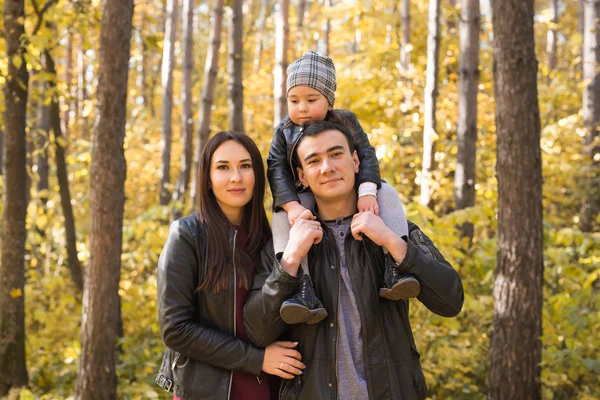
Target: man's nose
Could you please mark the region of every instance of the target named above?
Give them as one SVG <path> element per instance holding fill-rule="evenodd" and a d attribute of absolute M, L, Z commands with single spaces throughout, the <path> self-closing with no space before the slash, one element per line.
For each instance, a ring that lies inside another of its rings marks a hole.
<path fill-rule="evenodd" d="M 321 173 L 326 173 L 335 170 L 335 167 L 332 161 L 333 160 L 327 159 L 329 158 L 324 158 L 321 165 Z"/>

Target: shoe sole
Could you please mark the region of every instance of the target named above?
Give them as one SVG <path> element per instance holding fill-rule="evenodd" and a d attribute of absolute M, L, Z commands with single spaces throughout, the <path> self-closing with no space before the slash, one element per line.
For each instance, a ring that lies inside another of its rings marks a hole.
<path fill-rule="evenodd" d="M 280 315 L 283 321 L 288 324 L 296 324 L 300 323 L 315 324 L 321 321 L 328 316 L 327 311 L 323 308 L 319 308 L 311 310 L 303 306 L 291 304 L 283 304 L 280 309 Z"/>
<path fill-rule="evenodd" d="M 420 291 L 420 285 L 416 279 L 408 279 L 397 282 L 392 288 L 381 288 L 379 291 L 379 296 L 387 299 L 396 301 L 399 300 L 407 300 L 410 298 L 415 298 L 419 295 Z"/>

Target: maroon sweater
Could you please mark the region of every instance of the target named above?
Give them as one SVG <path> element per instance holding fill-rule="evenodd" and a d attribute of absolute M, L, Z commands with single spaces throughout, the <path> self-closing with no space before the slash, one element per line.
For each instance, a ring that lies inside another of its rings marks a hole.
<path fill-rule="evenodd" d="M 260 377 L 261 383 L 259 383 L 257 377 L 246 373 L 234 371 L 231 389 L 230 400 L 266 400 L 270 399 L 269 376 L 262 371 Z M 250 290 L 242 288 L 238 279 L 236 294 L 236 336 L 245 340 L 249 340 L 243 321 L 243 309 Z M 236 239 L 236 249 L 245 249 L 247 236 L 245 232 L 240 227 L 236 227 L 238 231 Z M 253 259 L 246 266 L 250 278 L 249 283 L 251 284 L 255 269 L 255 263 Z M 173 400 L 181 400 L 174 395 Z"/>

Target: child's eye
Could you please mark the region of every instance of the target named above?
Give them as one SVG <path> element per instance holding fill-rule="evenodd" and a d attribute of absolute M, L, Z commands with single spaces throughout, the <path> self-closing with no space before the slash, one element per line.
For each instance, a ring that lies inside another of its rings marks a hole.
<path fill-rule="evenodd" d="M 299 100 L 289 100 L 292 104 L 296 104 L 298 101 Z"/>
<path fill-rule="evenodd" d="M 308 102 L 311 103 L 312 103 L 316 101 L 316 99 L 309 99 Z"/>

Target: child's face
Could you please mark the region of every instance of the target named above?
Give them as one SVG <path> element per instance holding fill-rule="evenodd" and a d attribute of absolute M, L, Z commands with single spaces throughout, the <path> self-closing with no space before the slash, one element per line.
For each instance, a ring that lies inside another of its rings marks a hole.
<path fill-rule="evenodd" d="M 288 112 L 292 122 L 298 125 L 303 125 L 317 121 L 322 121 L 325 119 L 327 112 L 331 108 L 328 103 L 326 98 L 317 90 L 306 86 L 296 86 L 289 90 L 287 98 Z"/>

